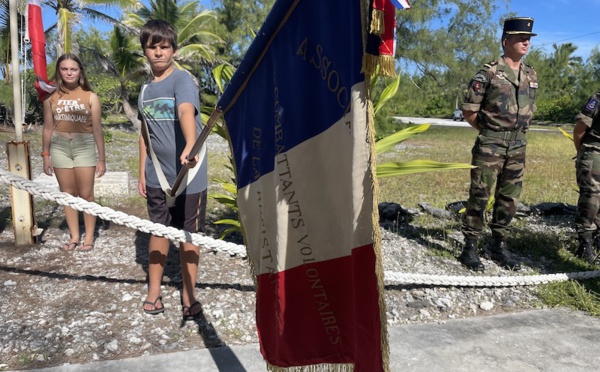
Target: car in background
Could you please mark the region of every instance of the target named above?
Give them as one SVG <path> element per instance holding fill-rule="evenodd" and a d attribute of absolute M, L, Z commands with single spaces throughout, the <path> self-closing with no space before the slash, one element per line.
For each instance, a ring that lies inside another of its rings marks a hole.
<path fill-rule="evenodd" d="M 455 110 L 454 110 L 452 118 L 454 122 L 458 120 L 463 121 L 464 119 L 463 113 L 462 110 L 458 109 L 457 109 Z"/>

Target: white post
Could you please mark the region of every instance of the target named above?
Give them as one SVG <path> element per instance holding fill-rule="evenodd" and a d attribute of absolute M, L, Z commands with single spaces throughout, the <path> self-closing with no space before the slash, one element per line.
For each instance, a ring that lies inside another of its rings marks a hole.
<path fill-rule="evenodd" d="M 7 154 L 10 172 L 19 175 L 24 178 L 31 179 L 31 167 L 29 145 L 29 141 L 23 141 L 23 118 L 20 79 L 19 52 L 18 23 L 17 0 L 9 0 L 11 53 L 13 86 L 14 110 L 13 122 L 15 127 L 16 141 L 7 143 Z M 13 226 L 15 238 L 15 243 L 17 246 L 31 244 L 35 242 L 34 236 L 39 233 L 34 221 L 33 206 L 33 197 L 28 193 L 22 190 L 19 190 L 11 186 L 11 206 Z"/>

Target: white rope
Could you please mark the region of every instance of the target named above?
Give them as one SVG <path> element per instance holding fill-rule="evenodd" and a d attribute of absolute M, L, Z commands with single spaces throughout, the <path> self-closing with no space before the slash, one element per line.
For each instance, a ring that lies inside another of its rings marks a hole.
<path fill-rule="evenodd" d="M 563 273 L 539 275 L 509 276 L 500 277 L 496 276 L 446 276 L 422 274 L 409 274 L 396 272 L 386 271 L 384 273 L 386 284 L 398 284 L 403 285 L 412 284 L 416 284 L 438 286 L 458 286 L 481 287 L 496 287 L 519 286 L 526 286 L 542 284 L 553 282 L 560 282 L 570 280 L 582 280 L 600 277 L 600 270 L 570 273 Z"/>
<path fill-rule="evenodd" d="M 95 216 L 148 233 L 158 236 L 165 237 L 174 242 L 188 242 L 211 249 L 216 252 L 222 252 L 243 257 L 247 256 L 245 246 L 219 240 L 199 234 L 191 233 L 138 218 L 85 200 L 34 182 L 0 169 L 0 181 L 11 185 L 16 188 L 58 203 Z M 384 271 L 384 279 L 387 285 L 404 285 L 413 284 L 439 286 L 497 287 L 538 285 L 546 283 L 573 280 L 582 280 L 600 277 L 600 270 L 582 272 L 501 277 L 495 276 L 449 276 L 422 274 L 413 274 L 388 271 Z"/>
<path fill-rule="evenodd" d="M 60 204 L 98 217 L 154 235 L 167 238 L 174 242 L 188 242 L 200 246 L 211 249 L 216 252 L 223 252 L 233 255 L 237 255 L 242 257 L 246 257 L 246 250 L 245 246 L 214 239 L 200 234 L 188 232 L 152 222 L 101 206 L 93 202 L 89 202 L 81 198 L 73 196 L 67 193 L 54 190 L 50 187 L 39 184 L 16 175 L 4 170 L 0 170 L 0 181 L 11 184 L 15 188 L 26 191 L 33 195 L 41 197 L 47 200 L 52 200 Z"/>

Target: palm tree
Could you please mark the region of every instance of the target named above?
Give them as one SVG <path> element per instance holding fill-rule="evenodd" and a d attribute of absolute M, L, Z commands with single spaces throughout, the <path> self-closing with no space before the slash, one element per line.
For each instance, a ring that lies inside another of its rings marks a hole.
<path fill-rule="evenodd" d="M 198 12 L 198 3 L 193 1 L 180 3 L 176 0 L 150 0 L 149 7 L 144 5 L 134 13 L 127 13 L 125 17 L 124 23 L 133 28 L 139 30 L 148 20 L 155 19 L 161 19 L 173 24 L 178 33 L 178 61 L 185 63 L 195 62 L 204 65 L 208 65 L 212 63 L 214 59 L 214 52 L 211 46 L 217 43 L 222 43 L 222 39 L 218 36 L 208 30 L 209 23 L 216 19 L 216 15 L 213 11 L 205 10 Z"/>
<path fill-rule="evenodd" d="M 559 92 L 563 95 L 568 95 L 572 94 L 576 83 L 575 71 L 581 68 L 583 64 L 582 58 L 577 56 L 573 56 L 573 53 L 577 50 L 577 46 L 571 43 L 566 43 L 561 45 L 553 44 L 554 51 L 550 60 L 550 65 L 553 75 L 550 84 L 557 84 L 553 86 L 555 92 Z"/>
<path fill-rule="evenodd" d="M 74 24 L 85 18 L 92 20 L 102 20 L 114 24 L 121 24 L 120 21 L 100 11 L 99 8 L 104 7 L 115 7 L 123 9 L 136 9 L 139 5 L 138 0 L 52 0 L 44 3 L 44 5 L 53 9 L 57 16 L 57 22 L 50 26 L 45 32 L 56 29 L 58 34 L 57 51 L 57 56 L 64 53 L 76 51 L 76 45 L 73 40 L 72 33 Z"/>
<path fill-rule="evenodd" d="M 10 81 L 11 78 L 10 69 L 11 58 L 10 53 L 10 38 L 9 9 L 9 0 L 0 0 L 0 76 L 4 79 Z"/>
<path fill-rule="evenodd" d="M 124 30 L 117 26 L 115 26 L 109 40 L 109 50 L 107 55 L 96 49 L 91 50 L 104 69 L 119 80 L 120 86 L 120 96 L 122 105 L 126 116 L 132 123 L 135 128 L 139 129 L 141 124 L 139 120 L 137 110 L 130 104 L 130 89 L 127 83 L 131 81 L 139 81 L 141 77 L 147 75 L 147 71 L 144 57 L 141 53 L 138 42 L 132 39 Z"/>

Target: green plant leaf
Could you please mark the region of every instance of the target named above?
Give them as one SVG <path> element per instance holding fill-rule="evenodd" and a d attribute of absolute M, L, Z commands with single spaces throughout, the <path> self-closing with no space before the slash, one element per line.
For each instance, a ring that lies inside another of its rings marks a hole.
<path fill-rule="evenodd" d="M 412 160 L 414 161 L 402 162 L 396 162 L 379 164 L 377 167 L 376 174 L 378 178 L 388 177 L 402 175 L 438 171 L 442 170 L 461 169 L 470 169 L 475 167 L 465 163 L 444 163 L 428 160 Z"/>
<path fill-rule="evenodd" d="M 239 221 L 232 219 L 221 219 L 223 220 L 219 220 L 212 223 L 214 224 L 221 225 L 230 225 L 238 227 L 241 227 L 241 225 Z"/>
<path fill-rule="evenodd" d="M 213 69 L 212 73 L 221 94 L 224 90 L 224 83 L 229 82 L 235 71 L 235 68 L 231 65 L 226 63 L 222 63 L 224 64 L 219 65 Z"/>
<path fill-rule="evenodd" d="M 208 196 L 212 199 L 223 205 L 228 208 L 233 209 L 231 210 L 237 211 L 238 209 L 237 203 L 237 199 L 228 195 L 220 194 L 215 194 Z"/>
<path fill-rule="evenodd" d="M 219 237 L 219 239 L 223 239 L 228 235 L 235 232 L 241 232 L 241 228 L 232 227 L 224 231 Z"/>
<path fill-rule="evenodd" d="M 389 150 L 401 142 L 416 135 L 416 134 L 424 132 L 430 128 L 430 124 L 424 124 L 422 125 L 417 125 L 408 127 L 380 140 L 376 142 L 376 151 L 377 155 L 378 155 Z"/>
<path fill-rule="evenodd" d="M 562 134 L 573 141 L 574 140 L 572 135 L 561 128 L 560 127 L 558 128 L 562 133 Z"/>
<path fill-rule="evenodd" d="M 375 104 L 374 111 L 374 115 L 376 115 L 386 102 L 392 98 L 397 92 L 399 87 L 401 74 L 398 74 L 392 81 L 382 92 L 377 103 Z"/>
<path fill-rule="evenodd" d="M 493 208 L 495 201 L 495 196 L 493 195 L 492 194 L 488 200 L 486 207 L 486 212 L 489 212 L 493 210 Z"/>
<path fill-rule="evenodd" d="M 218 183 L 227 191 L 234 195 L 234 196 L 237 195 L 237 187 L 235 183 L 220 179 L 213 179 L 214 182 Z"/>

